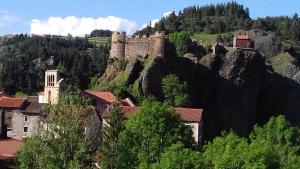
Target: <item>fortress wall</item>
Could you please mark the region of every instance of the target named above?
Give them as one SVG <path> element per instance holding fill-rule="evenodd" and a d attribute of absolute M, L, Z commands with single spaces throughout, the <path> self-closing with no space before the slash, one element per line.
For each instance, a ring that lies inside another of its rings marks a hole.
<path fill-rule="evenodd" d="M 151 55 L 153 50 L 153 45 L 150 38 L 126 38 L 125 52 L 125 56 L 126 60 L 130 60 L 134 59 L 138 56 L 140 56 L 144 57 L 148 55 Z"/>
<path fill-rule="evenodd" d="M 139 56 L 143 57 L 148 56 L 159 57 L 163 57 L 164 55 L 165 40 L 165 36 L 164 32 L 160 33 L 158 32 L 153 35 L 149 37 L 144 36 L 142 37 L 138 37 L 126 38 L 126 33 L 124 32 L 118 33 L 120 32 L 113 32 L 112 37 L 111 47 L 110 54 L 110 58 L 115 59 L 113 58 L 125 57 L 126 60 L 132 60 L 136 58 Z"/>

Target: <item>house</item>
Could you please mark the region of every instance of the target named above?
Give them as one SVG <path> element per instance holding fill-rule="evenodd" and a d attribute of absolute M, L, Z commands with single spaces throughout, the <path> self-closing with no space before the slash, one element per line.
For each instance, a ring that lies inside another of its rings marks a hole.
<path fill-rule="evenodd" d="M 29 102 L 24 109 L 15 111 L 13 113 L 12 124 L 12 128 L 10 136 L 12 139 L 21 140 L 24 138 L 31 137 L 35 135 L 39 134 L 40 128 L 40 120 L 42 109 L 44 105 L 36 102 Z"/>
<path fill-rule="evenodd" d="M 203 134 L 203 121 L 202 117 L 203 109 L 199 109 L 183 108 L 175 107 L 177 108 L 174 108 L 175 113 L 179 114 L 182 122 L 186 125 L 191 127 L 193 133 L 193 137 L 194 137 L 196 143 L 200 144 Z M 137 106 L 122 106 L 121 108 L 121 112 L 119 113 L 123 113 L 125 117 L 125 118 L 129 118 L 140 108 Z M 102 114 L 103 122 L 103 124 L 107 124 L 107 122 L 106 122 L 109 117 L 109 113 L 110 112 L 106 111 Z"/>
<path fill-rule="evenodd" d="M 24 98 L 16 98 L 4 96 L 0 98 L 0 107 L 1 115 L 0 130 L 0 134 L 1 138 L 5 138 L 8 136 L 12 129 L 12 123 L 13 113 L 19 110 L 24 108 L 26 105 L 26 99 Z"/>
<path fill-rule="evenodd" d="M 131 100 L 130 98 L 126 98 L 120 101 L 118 99 L 114 94 L 108 91 L 95 91 L 85 90 L 83 91 L 82 91 L 81 95 L 91 100 L 92 101 L 92 105 L 95 107 L 98 112 L 103 112 L 107 110 L 110 106 L 111 104 L 119 102 L 121 105 L 126 106 L 135 106 L 135 105 Z"/>
<path fill-rule="evenodd" d="M 234 35 L 233 43 L 233 47 L 236 48 L 242 48 L 253 49 L 255 44 L 255 42 L 249 37 L 248 33 L 243 33 L 245 34 L 240 33 L 238 34 L 235 36 Z"/>

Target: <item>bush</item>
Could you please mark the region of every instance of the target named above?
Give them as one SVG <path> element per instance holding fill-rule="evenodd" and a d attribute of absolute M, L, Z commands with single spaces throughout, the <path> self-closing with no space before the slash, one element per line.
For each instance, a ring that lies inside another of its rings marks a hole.
<path fill-rule="evenodd" d="M 172 43 L 174 43 L 176 47 L 176 51 L 179 56 L 182 56 L 189 51 L 190 45 L 192 44 L 192 40 L 190 39 L 190 35 L 185 31 L 180 31 L 182 32 L 178 32 L 172 33 L 170 34 L 169 39 Z"/>
<path fill-rule="evenodd" d="M 189 97 L 187 93 L 187 86 L 185 82 L 183 84 L 180 80 L 176 75 L 172 74 L 171 74 L 169 75 L 168 75 L 162 79 L 162 88 L 165 100 L 165 102 L 166 102 L 173 106 L 183 106 L 188 103 L 187 102 L 189 98 Z"/>

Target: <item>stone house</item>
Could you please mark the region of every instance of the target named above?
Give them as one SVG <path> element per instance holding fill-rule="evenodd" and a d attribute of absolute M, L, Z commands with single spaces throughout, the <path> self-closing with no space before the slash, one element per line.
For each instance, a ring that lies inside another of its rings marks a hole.
<path fill-rule="evenodd" d="M 251 39 L 247 33 L 243 34 L 239 33 L 238 35 L 234 36 L 233 43 L 233 47 L 236 48 L 244 48 L 253 49 L 255 44 L 255 42 Z"/>
<path fill-rule="evenodd" d="M 31 137 L 35 135 L 39 134 L 40 123 L 40 119 L 42 110 L 43 104 L 42 104 L 35 102 L 31 102 L 30 104 L 29 102 L 25 108 L 21 110 L 17 110 L 13 112 L 12 125 L 12 130 L 10 136 L 12 139 L 21 140 L 24 138 Z"/>

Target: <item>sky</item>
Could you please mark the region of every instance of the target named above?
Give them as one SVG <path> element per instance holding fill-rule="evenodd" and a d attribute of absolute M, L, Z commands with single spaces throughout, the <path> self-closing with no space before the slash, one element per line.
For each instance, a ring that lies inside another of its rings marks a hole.
<path fill-rule="evenodd" d="M 169 12 L 173 11 L 177 12 L 186 7 L 193 5 L 202 5 L 228 2 L 231 0 L 146 0 L 71 0 L 3 0 L 0 4 L 0 35 L 20 33 L 37 34 L 47 34 L 64 35 L 71 34 L 74 36 L 83 36 L 90 33 L 93 29 L 108 29 L 114 31 L 125 31 L 131 34 L 151 21 L 153 23 L 163 16 L 167 16 Z M 253 18 L 269 16 L 291 16 L 296 12 L 300 14 L 300 0 L 235 0 L 239 3 L 250 9 L 250 16 Z"/>

